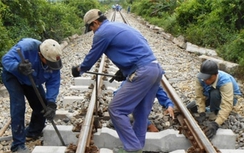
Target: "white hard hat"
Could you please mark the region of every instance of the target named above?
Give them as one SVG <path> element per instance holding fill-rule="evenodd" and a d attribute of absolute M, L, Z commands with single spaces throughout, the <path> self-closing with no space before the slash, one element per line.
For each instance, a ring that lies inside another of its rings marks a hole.
<path fill-rule="evenodd" d="M 45 41 L 41 43 L 40 47 L 40 51 L 43 56 L 46 60 L 47 61 L 47 65 L 52 69 L 54 70 L 58 70 L 62 68 L 62 62 L 60 57 L 62 54 L 62 50 L 60 44 L 56 41 L 52 39 L 46 39 Z"/>

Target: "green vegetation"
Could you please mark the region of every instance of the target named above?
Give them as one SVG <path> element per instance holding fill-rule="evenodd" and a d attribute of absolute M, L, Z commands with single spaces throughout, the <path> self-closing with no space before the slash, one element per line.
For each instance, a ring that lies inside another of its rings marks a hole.
<path fill-rule="evenodd" d="M 244 67 L 244 0 L 120 0 L 119 4 L 121 4 L 125 10 L 130 4 L 132 12 L 143 17 L 152 24 L 162 27 L 165 31 L 177 36 L 182 35 L 190 42 L 208 48 L 214 48 L 218 53 L 218 55 L 226 60 L 237 63 Z M 98 8 L 104 11 L 111 8 L 111 5 L 115 3 L 111 0 L 107 0 L 100 3 L 96 0 L 31 0 L 1 0 L 0 3 L 0 58 L 15 43 L 20 39 L 24 37 L 30 37 L 38 39 L 42 41 L 47 38 L 51 38 L 60 42 L 65 38 L 75 34 L 81 34 L 84 26 L 82 20 L 85 13 L 92 8 Z"/>
<path fill-rule="evenodd" d="M 1 0 L 0 3 L 0 49 L 0 58 L 19 40 L 25 37 L 29 37 L 37 39 L 42 41 L 48 38 L 56 39 L 59 43 L 65 38 L 70 36 L 74 34 L 81 34 L 83 30 L 84 24 L 82 23 L 84 14 L 92 8 L 99 8 L 100 6 L 97 0 L 88 0 L 84 1 L 76 0 L 65 0 L 57 2 L 48 2 L 45 0 Z M 0 72 L 2 67 L 0 62 Z"/>
<path fill-rule="evenodd" d="M 188 41 L 194 44 L 209 48 L 213 48 L 217 51 L 219 56 L 226 60 L 240 64 L 240 70 L 239 68 L 238 73 L 244 72 L 244 1 L 242 0 L 134 0 L 132 8 L 132 12 L 136 13 L 144 18 L 152 24 L 157 25 L 161 27 L 167 32 L 171 33 L 175 36 L 183 35 L 186 39 Z"/>

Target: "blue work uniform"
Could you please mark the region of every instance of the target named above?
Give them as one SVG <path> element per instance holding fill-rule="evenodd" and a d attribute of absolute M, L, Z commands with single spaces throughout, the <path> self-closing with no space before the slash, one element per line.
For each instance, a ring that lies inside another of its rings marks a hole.
<path fill-rule="evenodd" d="M 89 70 L 101 56 L 103 53 L 122 71 L 123 75 L 127 78 L 122 86 L 113 99 L 109 106 L 109 113 L 114 126 L 123 144 L 126 151 L 134 151 L 142 149 L 145 143 L 145 137 L 147 129 L 147 119 L 152 107 L 153 103 L 162 75 L 162 69 L 157 62 L 155 57 L 145 38 L 140 33 L 140 32 L 123 23 L 115 22 L 110 22 L 106 19 L 95 32 L 91 49 L 80 66 L 81 74 Z M 134 119 L 134 124 L 131 125 L 128 115 L 133 113 Z"/>
<path fill-rule="evenodd" d="M 39 56 L 39 46 L 41 43 L 40 41 L 30 38 L 23 38 L 5 54 L 2 58 L 3 71 L 2 74 L 2 80 L 7 89 L 9 93 L 10 99 L 10 105 L 11 123 L 12 135 L 13 141 L 11 146 L 11 150 L 14 151 L 18 149 L 18 147 L 25 147 L 25 136 L 33 136 L 37 135 L 41 133 L 45 125 L 45 119 L 41 112 L 43 108 L 33 88 L 28 76 L 26 76 L 19 72 L 18 66 L 21 61 L 20 55 L 19 55 L 16 48 L 20 48 L 21 52 L 25 59 L 28 59 L 32 66 L 33 72 L 32 77 L 40 94 L 42 98 L 45 103 L 50 102 L 55 102 L 59 92 L 60 82 L 60 70 L 53 70 L 49 69 L 47 65 L 43 65 Z M 32 110 L 31 120 L 28 128 L 25 131 L 25 111 L 26 107 L 25 100 L 25 96 Z M 45 82 L 46 93 L 42 85 Z"/>
<path fill-rule="evenodd" d="M 172 107 L 173 109 L 174 105 L 174 104 L 168 96 L 167 94 L 162 87 L 163 86 L 159 86 L 158 91 L 157 89 L 156 97 L 158 100 L 158 101 L 162 107 L 163 106 L 165 108 Z M 119 89 L 120 89 L 124 82 L 122 82 L 120 86 L 117 90 L 113 92 L 114 97 L 115 95 Z M 148 120 L 147 123 L 148 126 L 152 123 Z"/>
<path fill-rule="evenodd" d="M 174 105 L 173 102 L 171 100 L 168 96 L 167 94 L 162 87 L 163 86 L 159 86 L 158 90 L 156 94 L 156 99 L 157 97 L 158 101 L 162 107 L 163 106 L 165 108 L 172 107 L 173 109 Z M 152 124 L 151 123 L 148 119 L 148 125 Z"/>

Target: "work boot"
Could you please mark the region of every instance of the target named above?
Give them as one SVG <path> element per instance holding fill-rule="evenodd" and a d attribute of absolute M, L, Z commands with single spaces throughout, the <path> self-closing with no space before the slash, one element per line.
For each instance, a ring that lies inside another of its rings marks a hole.
<path fill-rule="evenodd" d="M 38 139 L 43 136 L 43 133 L 38 133 L 40 134 L 32 135 L 26 135 L 26 142 L 33 141 L 34 141 Z"/>
<path fill-rule="evenodd" d="M 29 131 L 31 131 L 29 127 L 28 126 L 25 130 L 26 136 L 26 141 L 28 142 L 29 141 L 33 141 L 38 139 L 43 136 L 43 132 L 38 132 L 40 133 L 34 132 L 35 133 L 31 132 Z"/>
<path fill-rule="evenodd" d="M 159 132 L 159 131 L 155 125 L 154 124 L 150 124 L 147 128 L 148 132 Z"/>
<path fill-rule="evenodd" d="M 186 105 L 187 109 L 192 113 L 198 113 L 198 109 L 195 101 L 194 101 L 190 102 L 190 103 Z"/>
<path fill-rule="evenodd" d="M 31 151 L 27 148 L 26 147 L 24 148 L 20 147 L 15 151 L 12 153 L 31 153 Z"/>

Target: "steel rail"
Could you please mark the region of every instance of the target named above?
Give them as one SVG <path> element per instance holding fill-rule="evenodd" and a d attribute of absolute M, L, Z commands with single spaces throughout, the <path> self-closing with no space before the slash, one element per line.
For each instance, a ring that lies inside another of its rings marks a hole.
<path fill-rule="evenodd" d="M 86 149 L 89 144 L 87 144 L 89 140 L 89 134 L 92 129 L 93 122 L 92 124 L 93 117 L 94 111 L 94 110 L 96 107 L 96 92 L 97 94 L 96 88 L 96 84 L 93 89 L 91 99 L 89 103 L 89 106 L 87 111 L 86 116 L 82 125 L 82 129 L 81 129 L 78 141 L 78 145 L 77 148 L 76 153 L 84 153 Z M 102 58 L 98 72 L 101 73 L 102 73 L 105 61 L 105 55 L 103 55 Z M 97 83 L 98 88 L 101 84 L 101 76 L 99 75 L 97 76 L 99 81 Z"/>
<path fill-rule="evenodd" d="M 102 74 L 103 71 L 105 66 L 104 67 L 105 59 L 105 55 L 103 55 L 101 59 L 101 60 L 98 72 L 88 72 L 91 74 L 95 74 L 97 78 L 96 79 L 96 84 L 93 89 L 91 98 L 87 112 L 86 116 L 83 123 L 82 128 L 79 135 L 77 149 L 76 148 L 76 153 L 84 153 L 87 148 L 88 145 L 89 147 L 90 138 L 89 136 L 92 130 L 93 125 L 93 121 L 96 122 L 96 119 L 94 119 L 94 110 L 97 111 L 97 95 L 99 91 L 98 90 L 100 89 L 98 89 L 101 85 L 102 80 L 100 75 L 98 74 Z M 115 21 L 116 11 L 114 11 L 111 17 L 111 21 Z M 113 77 L 113 75 L 107 75 L 105 76 Z M 97 116 L 97 113 L 96 114 Z"/>
<path fill-rule="evenodd" d="M 122 14 L 120 10 L 119 12 L 120 16 L 121 16 L 123 21 L 124 21 L 125 24 L 130 25 L 129 23 Z"/>
<path fill-rule="evenodd" d="M 192 140 L 191 143 L 195 146 L 200 148 L 196 148 L 201 152 L 213 153 L 217 153 L 215 149 L 204 133 L 195 120 L 190 113 L 181 100 L 178 96 L 173 88 L 169 83 L 165 77 L 163 75 L 161 82 L 163 87 L 169 96 L 176 106 L 177 109 L 182 113 L 185 123 L 183 126 L 186 126 L 192 132 L 194 132 L 190 134 L 194 137 L 189 138 L 190 140 L 194 139 L 195 141 L 193 142 Z M 186 127 L 184 127 L 185 130 Z M 188 134 L 189 136 L 189 133 Z M 202 147 L 204 148 L 201 148 Z"/>

